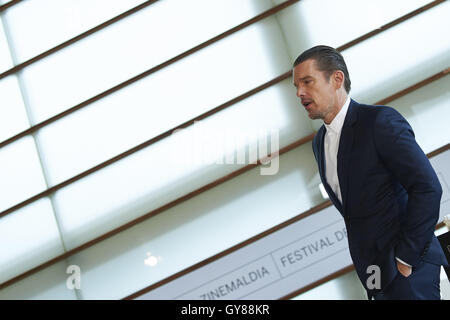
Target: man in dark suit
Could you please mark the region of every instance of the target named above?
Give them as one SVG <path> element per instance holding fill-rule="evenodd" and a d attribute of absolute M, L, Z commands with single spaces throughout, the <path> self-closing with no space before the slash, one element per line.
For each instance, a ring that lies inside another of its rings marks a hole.
<path fill-rule="evenodd" d="M 426 156 L 416 142 L 413 130 L 405 119 L 395 109 L 385 106 L 375 106 L 359 104 L 349 97 L 351 82 L 344 59 L 335 49 L 327 46 L 316 46 L 302 53 L 296 60 L 293 67 L 293 82 L 298 96 L 311 119 L 321 119 L 325 122 L 314 137 L 313 150 L 323 184 L 332 202 L 343 216 L 347 230 L 350 253 L 357 273 L 370 298 L 383 299 L 440 299 L 440 266 L 448 264 L 434 232 L 438 219 L 442 189 L 437 177 Z M 380 281 L 371 282 L 376 271 L 379 271 Z"/>

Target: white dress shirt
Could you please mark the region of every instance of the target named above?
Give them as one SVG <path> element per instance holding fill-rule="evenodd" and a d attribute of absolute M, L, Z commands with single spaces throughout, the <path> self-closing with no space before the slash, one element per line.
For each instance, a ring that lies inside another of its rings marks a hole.
<path fill-rule="evenodd" d="M 350 98 L 348 95 L 345 103 L 330 124 L 324 123 L 326 130 L 324 141 L 325 165 L 325 175 L 327 182 L 341 203 L 342 205 L 342 198 L 337 170 L 337 156 L 342 128 L 343 126 L 350 102 Z M 396 257 L 398 261 L 406 265 L 412 267 L 410 265 L 400 259 Z"/>
<path fill-rule="evenodd" d="M 350 102 L 350 97 L 348 96 L 343 106 L 335 117 L 330 124 L 324 123 L 326 130 L 324 141 L 325 163 L 325 173 L 326 179 L 331 188 L 342 204 L 342 198 L 338 176 L 337 171 L 337 155 L 338 151 L 341 132 Z"/>

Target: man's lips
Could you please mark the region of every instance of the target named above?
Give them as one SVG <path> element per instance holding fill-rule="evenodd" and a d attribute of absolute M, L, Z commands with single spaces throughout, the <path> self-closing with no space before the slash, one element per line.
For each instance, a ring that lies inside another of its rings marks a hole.
<path fill-rule="evenodd" d="M 309 105 L 310 107 L 313 102 L 311 101 L 302 101 L 302 105 L 306 108 L 304 109 L 308 109 Z"/>

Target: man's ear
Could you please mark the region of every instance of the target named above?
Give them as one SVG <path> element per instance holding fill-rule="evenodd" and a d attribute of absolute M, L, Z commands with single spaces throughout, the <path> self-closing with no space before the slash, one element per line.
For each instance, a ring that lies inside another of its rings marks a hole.
<path fill-rule="evenodd" d="M 334 86 L 336 90 L 340 88 L 344 85 L 345 76 L 344 74 L 341 70 L 337 70 L 332 74 L 332 78 Z"/>

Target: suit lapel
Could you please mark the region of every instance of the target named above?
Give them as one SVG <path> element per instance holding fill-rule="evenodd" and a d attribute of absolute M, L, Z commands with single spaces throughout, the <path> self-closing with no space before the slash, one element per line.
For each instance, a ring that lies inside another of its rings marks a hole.
<path fill-rule="evenodd" d="M 353 126 L 356 121 L 357 116 L 356 107 L 357 103 L 353 100 L 351 100 L 344 122 L 340 138 L 337 159 L 337 170 L 340 187 L 341 191 L 342 201 L 342 207 L 345 213 L 346 209 L 348 194 L 348 188 L 349 184 L 351 152 L 353 143 L 354 135 L 354 130 Z"/>
<path fill-rule="evenodd" d="M 319 136 L 318 138 L 319 144 L 318 148 L 319 152 L 319 161 L 318 166 L 319 164 L 319 171 L 322 182 L 326 180 L 325 177 L 324 150 L 324 139 L 326 130 L 324 126 L 322 125 L 321 129 L 319 131 Z"/>
<path fill-rule="evenodd" d="M 324 144 L 324 139 L 326 131 L 325 127 L 322 125 L 321 129 L 319 131 L 319 135 L 318 139 L 319 145 L 318 151 L 319 149 L 319 165 L 318 163 L 319 169 L 319 173 L 324 186 L 330 198 L 330 199 L 338 210 L 342 213 L 343 213 L 342 208 L 342 206 L 339 200 L 329 185 L 326 179 L 325 171 L 325 167 Z"/>

